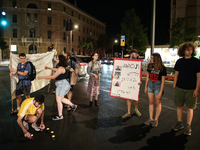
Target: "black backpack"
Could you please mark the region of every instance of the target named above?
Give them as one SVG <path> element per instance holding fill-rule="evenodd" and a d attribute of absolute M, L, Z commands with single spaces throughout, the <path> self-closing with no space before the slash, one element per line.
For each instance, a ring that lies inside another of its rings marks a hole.
<path fill-rule="evenodd" d="M 31 65 L 31 70 L 29 74 L 28 72 L 28 76 L 27 76 L 23 79 L 20 80 L 28 80 L 33 81 L 36 77 L 36 71 L 35 67 L 32 62 L 28 61 L 27 61 L 23 69 L 25 70 L 28 63 Z M 22 70 L 22 69 L 21 68 L 21 70 Z"/>

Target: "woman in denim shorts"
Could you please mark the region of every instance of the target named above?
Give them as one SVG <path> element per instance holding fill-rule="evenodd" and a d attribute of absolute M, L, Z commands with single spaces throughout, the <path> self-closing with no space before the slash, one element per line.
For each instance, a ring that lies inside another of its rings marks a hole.
<path fill-rule="evenodd" d="M 160 54 L 156 53 L 153 53 L 151 57 L 151 61 L 147 68 L 148 74 L 145 85 L 145 91 L 146 95 L 148 92 L 149 104 L 149 120 L 147 120 L 144 124 L 149 126 L 150 125 L 152 124 L 153 127 L 157 127 L 158 123 L 158 119 L 161 112 L 161 106 L 162 96 L 164 93 L 164 88 L 166 73 L 166 68 L 163 64 Z M 155 119 L 153 119 L 154 106 L 155 98 L 156 100 L 156 110 Z"/>
<path fill-rule="evenodd" d="M 57 58 L 57 62 L 58 66 L 60 66 L 59 68 L 55 68 L 45 67 L 45 69 L 50 69 L 54 71 L 57 71 L 51 76 L 41 76 L 37 78 L 40 79 L 56 79 L 56 83 L 55 81 L 56 87 L 56 97 L 58 113 L 58 116 L 53 117 L 52 120 L 60 120 L 64 118 L 62 114 L 63 106 L 62 102 L 63 103 L 64 103 L 71 106 L 73 109 L 73 113 L 76 110 L 77 106 L 78 105 L 74 105 L 72 102 L 65 98 L 64 97 L 68 92 L 70 90 L 69 77 L 69 71 L 71 71 L 71 67 L 70 70 L 68 67 L 66 70 L 66 68 L 68 65 L 66 58 L 64 55 L 59 55 Z"/>

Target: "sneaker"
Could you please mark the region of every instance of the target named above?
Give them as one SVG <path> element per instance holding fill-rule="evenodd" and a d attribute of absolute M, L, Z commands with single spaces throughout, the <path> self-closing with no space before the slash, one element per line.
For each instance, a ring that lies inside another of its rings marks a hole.
<path fill-rule="evenodd" d="M 36 131 L 40 131 L 40 128 L 37 124 L 33 125 L 32 123 L 32 128 Z"/>
<path fill-rule="evenodd" d="M 184 127 L 182 123 L 178 122 L 178 123 L 174 125 L 172 129 L 175 131 L 177 131 L 183 129 Z"/>
<path fill-rule="evenodd" d="M 152 123 L 152 127 L 157 127 L 158 125 L 158 120 L 153 120 Z"/>
<path fill-rule="evenodd" d="M 132 115 L 128 113 L 127 113 L 121 117 L 124 119 L 127 118 L 130 118 Z"/>
<path fill-rule="evenodd" d="M 150 126 L 154 120 L 150 119 L 145 122 L 144 123 L 145 125 Z"/>
<path fill-rule="evenodd" d="M 72 112 L 75 112 L 76 108 L 77 110 L 77 105 L 74 105 L 73 108 Z"/>
<path fill-rule="evenodd" d="M 135 111 L 137 116 L 140 117 L 141 117 L 142 114 L 138 111 L 140 110 L 137 110 Z"/>
<path fill-rule="evenodd" d="M 23 125 L 28 132 L 29 128 L 28 123 L 27 124 L 24 120 L 23 123 Z"/>
<path fill-rule="evenodd" d="M 186 126 L 184 130 L 184 134 L 187 135 L 191 135 L 192 130 L 191 127 L 192 126 Z"/>

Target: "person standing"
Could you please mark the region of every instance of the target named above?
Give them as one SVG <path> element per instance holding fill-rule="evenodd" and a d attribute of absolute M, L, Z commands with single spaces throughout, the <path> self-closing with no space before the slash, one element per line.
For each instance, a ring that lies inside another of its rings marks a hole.
<path fill-rule="evenodd" d="M 90 102 L 89 106 L 92 107 L 94 107 L 93 102 L 93 96 L 95 96 L 95 106 L 99 107 L 98 101 L 97 103 L 99 93 L 100 79 L 101 66 L 99 62 L 97 61 L 98 57 L 98 54 L 94 52 L 91 56 L 92 59 L 93 60 L 88 63 L 87 73 L 90 75 L 88 84 L 87 93 L 90 97 Z"/>
<path fill-rule="evenodd" d="M 152 124 L 152 127 L 157 127 L 158 123 L 158 119 L 160 115 L 162 107 L 161 105 L 162 97 L 163 93 L 164 95 L 164 89 L 166 74 L 166 68 L 163 64 L 161 57 L 159 53 L 154 53 L 151 55 L 151 59 L 150 63 L 147 68 L 148 74 L 146 78 L 145 88 L 144 92 L 147 94 L 148 92 L 149 104 L 149 120 L 147 120 L 144 124 L 149 126 L 150 125 Z M 156 110 L 155 119 L 153 119 L 154 108 L 154 104 L 156 98 Z"/>
<path fill-rule="evenodd" d="M 76 63 L 72 60 L 70 59 L 71 57 L 71 53 L 70 52 L 66 52 L 63 54 L 66 58 L 68 63 L 68 67 L 72 68 L 75 72 L 77 75 L 78 73 L 78 71 L 76 67 Z M 70 85 L 70 89 L 68 93 L 67 92 L 67 97 L 71 102 L 73 91 L 73 89 L 74 85 Z M 71 107 L 69 105 L 65 105 L 65 107 L 68 109 L 66 110 L 71 110 Z M 70 74 L 69 78 L 69 80 L 71 76 Z"/>
<path fill-rule="evenodd" d="M 191 125 L 193 117 L 193 110 L 196 108 L 197 104 L 197 99 L 200 82 L 200 68 L 199 59 L 198 59 L 194 57 L 196 53 L 195 50 L 195 46 L 193 43 L 189 42 L 188 43 L 184 43 L 180 45 L 178 51 L 178 55 L 183 58 L 178 59 L 175 65 L 174 69 L 175 71 L 173 89 L 174 87 L 174 103 L 176 107 L 177 105 L 177 116 L 178 122 L 173 127 L 173 131 L 177 131 L 184 128 L 182 120 L 182 115 L 184 103 L 186 105 L 187 111 L 187 126 L 185 127 L 184 134 L 189 135 L 191 135 L 192 129 L 191 130 Z"/>
<path fill-rule="evenodd" d="M 128 112 L 124 115 L 122 117 L 123 119 L 128 118 L 132 116 L 131 113 L 131 106 L 132 100 L 127 100 L 127 106 Z M 130 50 L 129 55 L 130 53 L 130 59 L 138 59 L 138 51 L 135 49 L 131 49 L 133 50 Z M 133 101 L 136 114 L 138 117 L 142 117 L 140 116 L 142 115 L 138 109 L 138 101 Z M 141 83 L 137 83 L 140 85 L 141 85 Z"/>
<path fill-rule="evenodd" d="M 22 102 L 21 95 L 22 94 L 24 94 L 26 99 L 29 98 L 30 98 L 31 82 L 30 80 L 26 79 L 25 79 L 29 74 L 31 71 L 31 66 L 30 64 L 26 62 L 26 55 L 24 53 L 20 53 L 19 56 L 20 63 L 18 64 L 17 69 L 15 69 L 11 68 L 10 71 L 10 76 L 17 76 L 19 80 L 19 81 L 16 86 L 16 95 L 17 109 L 15 109 L 15 110 L 11 112 L 11 116 L 13 114 L 17 114 L 20 108 L 21 102 Z"/>
<path fill-rule="evenodd" d="M 29 128 L 28 123 L 31 123 L 32 128 L 36 131 L 40 131 L 41 128 L 43 130 L 45 127 L 44 122 L 43 124 L 44 118 L 44 96 L 40 94 L 39 94 L 34 97 L 35 98 L 30 98 L 26 99 L 22 102 L 21 107 L 17 115 L 18 115 L 17 123 L 21 128 L 24 134 L 24 137 L 26 137 L 30 139 L 31 137 L 30 133 L 28 132 Z M 41 118 L 41 122 L 39 127 L 37 124 L 36 124 L 39 118 Z"/>
<path fill-rule="evenodd" d="M 72 102 L 65 98 L 64 97 L 68 92 L 70 89 L 69 78 L 68 80 L 69 75 L 68 75 L 71 68 L 66 68 L 68 65 L 66 58 L 64 55 L 58 55 L 57 59 L 57 63 L 59 67 L 60 68 L 55 68 L 45 67 L 45 69 L 50 69 L 56 72 L 51 76 L 39 76 L 38 79 L 56 79 L 56 83 L 55 81 L 56 87 L 56 97 L 58 113 L 58 116 L 53 117 L 52 120 L 60 120 L 64 118 L 62 113 L 63 111 L 63 105 L 62 103 L 69 105 L 73 108 L 73 113 L 76 110 L 77 106 L 78 105 L 74 105 Z"/>

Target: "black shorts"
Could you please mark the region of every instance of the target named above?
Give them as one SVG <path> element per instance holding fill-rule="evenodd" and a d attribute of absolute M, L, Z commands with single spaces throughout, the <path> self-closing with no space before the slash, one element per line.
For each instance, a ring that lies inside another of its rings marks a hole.
<path fill-rule="evenodd" d="M 70 88 L 69 92 L 70 90 L 72 93 L 74 85 L 71 85 Z"/>
<path fill-rule="evenodd" d="M 31 85 L 22 85 L 24 86 L 17 84 L 16 87 L 16 95 L 19 95 L 24 94 L 26 96 L 30 95 Z"/>

